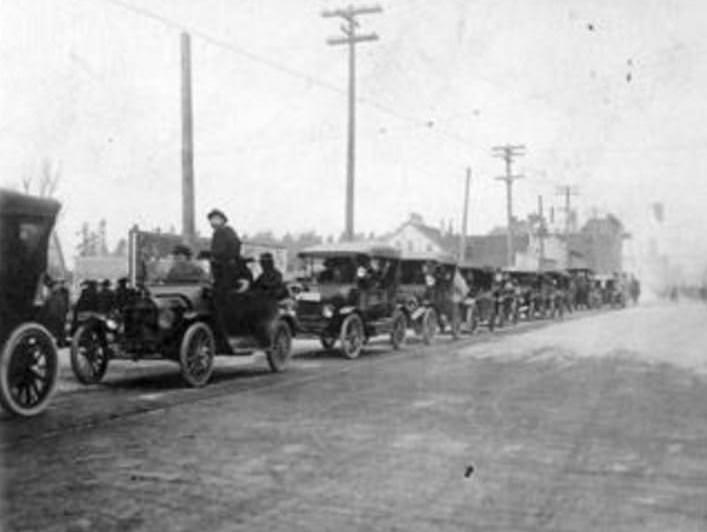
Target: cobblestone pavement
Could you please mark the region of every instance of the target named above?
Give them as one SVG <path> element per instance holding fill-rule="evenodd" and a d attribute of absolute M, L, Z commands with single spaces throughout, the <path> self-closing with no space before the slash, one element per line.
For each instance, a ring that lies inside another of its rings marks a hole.
<path fill-rule="evenodd" d="M 285 375 L 268 374 L 262 361 L 220 365 L 213 384 L 199 391 L 182 389 L 175 369 L 164 365 L 112 367 L 105 385 L 75 388 L 64 375 L 61 392 L 45 416 L 23 421 L 0 417 L 0 438 L 3 530 L 202 531 L 436 530 L 523 531 L 527 530 L 698 531 L 707 530 L 707 378 L 701 354 L 707 340 L 707 308 L 679 305 L 642 307 L 523 328 L 513 333 L 458 342 L 441 339 L 428 349 L 415 344 L 398 353 L 376 343 L 357 361 L 346 361 L 328 353 L 312 353 L 308 343 Z"/>

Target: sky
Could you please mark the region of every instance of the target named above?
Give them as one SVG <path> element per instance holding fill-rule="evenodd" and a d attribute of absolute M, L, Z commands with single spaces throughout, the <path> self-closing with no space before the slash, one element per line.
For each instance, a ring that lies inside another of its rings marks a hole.
<path fill-rule="evenodd" d="M 623 220 L 637 249 L 644 249 L 652 232 L 651 203 L 661 201 L 666 207 L 660 249 L 688 267 L 704 267 L 707 245 L 701 230 L 707 226 L 705 163 L 707 148 L 707 60 L 707 4 L 700 0 L 382 0 L 383 13 L 360 17 L 361 32 L 376 31 L 381 40 L 358 46 L 357 83 L 356 231 L 383 233 L 396 227 L 414 211 L 434 225 L 449 219 L 459 228 L 466 167 L 472 167 L 470 233 L 481 233 L 505 222 L 505 188 L 494 178 L 503 172 L 502 162 L 491 155 L 492 146 L 508 143 L 527 145 L 514 170 L 526 176 L 514 186 L 514 212 L 522 217 L 536 208 L 538 194 L 544 196 L 546 208 L 563 204 L 556 187 L 573 184 L 580 194 L 572 198 L 582 221 L 593 212 L 615 214 Z M 343 231 L 346 147 L 346 48 L 326 46 L 325 38 L 340 34 L 339 20 L 321 17 L 322 9 L 342 6 L 337 1 L 239 0 L 0 0 L 0 186 L 20 186 L 23 177 L 38 175 L 46 159 L 62 177 L 56 194 L 64 205 L 58 228 L 70 256 L 82 223 L 106 219 L 111 243 L 127 233 L 129 226 L 179 228 L 181 201 L 179 33 L 186 28 L 192 36 L 197 229 L 208 235 L 205 213 L 215 206 L 226 210 L 239 233 L 271 230 L 276 234 L 311 230 L 336 236 Z"/>

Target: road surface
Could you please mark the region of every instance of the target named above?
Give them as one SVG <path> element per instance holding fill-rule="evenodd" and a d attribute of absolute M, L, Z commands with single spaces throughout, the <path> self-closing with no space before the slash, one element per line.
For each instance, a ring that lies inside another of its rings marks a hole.
<path fill-rule="evenodd" d="M 399 353 L 390 351 L 384 343 L 376 343 L 357 361 L 346 361 L 330 353 L 315 353 L 306 342 L 287 374 L 269 375 L 262 359 L 218 366 L 213 385 L 201 390 L 182 389 L 175 367 L 161 364 L 112 366 L 105 384 L 86 388 L 75 386 L 64 364 L 61 390 L 46 415 L 23 422 L 0 416 L 2 530 L 83 531 L 236 530 L 293 531 L 428 530 L 528 531 L 532 530 L 705 531 L 707 522 L 707 308 L 698 305 L 662 305 L 574 316 L 564 322 L 520 327 L 514 332 L 454 342 L 443 338 L 426 348 L 415 342 Z"/>

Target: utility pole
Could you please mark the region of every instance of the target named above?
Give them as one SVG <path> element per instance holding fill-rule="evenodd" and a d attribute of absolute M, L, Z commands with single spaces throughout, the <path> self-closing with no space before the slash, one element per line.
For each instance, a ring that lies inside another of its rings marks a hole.
<path fill-rule="evenodd" d="M 546 231 L 544 215 L 543 200 L 543 196 L 538 194 L 538 206 L 539 226 L 538 230 L 539 246 L 539 260 L 538 269 L 541 273 L 544 269 L 545 255 L 545 237 Z"/>
<path fill-rule="evenodd" d="M 181 35 L 181 108 L 182 130 L 182 236 L 187 243 L 193 244 L 195 239 L 195 204 L 193 150 L 193 126 L 191 72 L 191 56 L 190 35 L 184 31 Z"/>
<path fill-rule="evenodd" d="M 566 267 L 570 267 L 571 250 L 570 245 L 571 219 L 572 215 L 571 206 L 571 197 L 579 194 L 577 188 L 571 185 L 557 186 L 557 194 L 563 196 L 564 198 L 565 226 L 564 231 L 566 250 Z"/>
<path fill-rule="evenodd" d="M 505 160 L 505 168 L 506 172 L 504 176 L 495 177 L 497 180 L 504 181 L 506 185 L 507 206 L 507 266 L 512 268 L 514 261 L 513 238 L 513 232 L 512 189 L 514 181 L 524 177 L 521 175 L 514 175 L 512 172 L 512 165 L 515 157 L 525 156 L 525 145 L 508 145 L 492 147 L 493 156 Z"/>
<path fill-rule="evenodd" d="M 466 257 L 466 241 L 468 225 L 468 213 L 469 199 L 471 180 L 471 169 L 469 166 L 466 171 L 466 175 L 464 199 L 462 217 L 462 224 L 459 245 L 459 262 L 461 263 L 465 261 Z"/>
<path fill-rule="evenodd" d="M 347 8 L 323 11 L 322 16 L 326 18 L 339 17 L 345 21 L 341 26 L 343 37 L 332 37 L 326 40 L 328 45 L 348 45 L 349 53 L 348 114 L 347 168 L 346 197 L 345 239 L 351 241 L 354 237 L 355 151 L 355 141 L 356 69 L 356 44 L 367 41 L 376 41 L 380 38 L 376 33 L 360 34 L 356 33 L 359 24 L 356 17 L 360 15 L 380 13 L 383 9 L 378 5 L 363 7 L 365 6 L 355 7 L 350 4 Z"/>

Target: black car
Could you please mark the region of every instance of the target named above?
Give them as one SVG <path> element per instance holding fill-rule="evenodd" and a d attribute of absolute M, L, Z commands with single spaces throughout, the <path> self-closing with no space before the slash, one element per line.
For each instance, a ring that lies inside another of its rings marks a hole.
<path fill-rule="evenodd" d="M 48 330 L 38 321 L 41 311 L 41 285 L 47 266 L 48 243 L 60 205 L 57 201 L 30 196 L 7 190 L 0 191 L 0 403 L 10 413 L 20 416 L 34 416 L 46 408 L 54 390 L 58 374 L 58 359 L 55 340 Z"/>
<path fill-rule="evenodd" d="M 278 300 L 265 293 L 252 289 L 241 292 L 233 290 L 218 300 L 223 302 L 218 309 L 210 281 L 196 280 L 192 282 L 169 283 L 152 281 L 137 287 L 129 302 L 118 312 L 105 315 L 94 314 L 79 326 L 72 339 L 71 354 L 72 368 L 78 380 L 85 384 L 98 383 L 104 376 L 110 359 L 119 358 L 135 360 L 155 358 L 171 360 L 179 364 L 183 379 L 190 387 L 202 387 L 208 382 L 212 374 L 215 355 L 247 356 L 258 350 L 265 351 L 270 368 L 275 372 L 284 370 L 291 356 L 292 338 L 296 329 L 293 303 L 290 299 Z"/>

